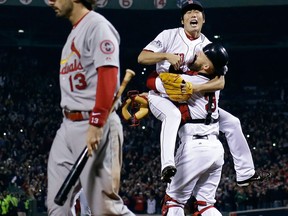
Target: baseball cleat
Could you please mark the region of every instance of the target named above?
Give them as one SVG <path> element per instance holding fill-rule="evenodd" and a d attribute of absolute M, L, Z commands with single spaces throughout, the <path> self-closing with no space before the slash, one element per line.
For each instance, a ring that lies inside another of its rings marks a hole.
<path fill-rule="evenodd" d="M 174 166 L 168 166 L 164 168 L 161 174 L 161 181 L 166 183 L 170 183 L 171 181 L 171 177 L 172 177 L 176 174 L 177 170 Z"/>
<path fill-rule="evenodd" d="M 254 172 L 256 173 L 250 178 L 246 180 L 242 181 L 237 181 L 237 185 L 241 187 L 249 186 L 252 182 L 261 182 L 263 181 L 271 176 L 271 173 L 267 171 L 262 171 L 258 172 Z"/>

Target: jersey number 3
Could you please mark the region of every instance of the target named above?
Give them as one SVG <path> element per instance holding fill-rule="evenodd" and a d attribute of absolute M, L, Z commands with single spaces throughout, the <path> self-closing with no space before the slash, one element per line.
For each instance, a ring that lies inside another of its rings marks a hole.
<path fill-rule="evenodd" d="M 87 83 L 85 77 L 85 75 L 80 73 L 75 74 L 77 75 L 70 75 L 69 78 L 70 88 L 73 93 L 74 89 L 75 88 L 79 90 L 82 90 L 86 88 L 87 87 Z"/>

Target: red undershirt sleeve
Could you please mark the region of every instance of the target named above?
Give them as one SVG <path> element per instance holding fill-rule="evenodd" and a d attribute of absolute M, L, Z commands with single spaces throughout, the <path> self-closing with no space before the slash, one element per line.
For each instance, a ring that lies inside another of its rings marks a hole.
<path fill-rule="evenodd" d="M 102 66 L 97 69 L 98 71 L 98 79 L 96 96 L 96 100 L 95 105 L 90 116 L 89 123 L 92 125 L 99 127 L 103 127 L 106 122 L 107 119 L 111 109 L 114 97 L 114 94 L 117 86 L 117 82 L 118 68 L 114 66 Z"/>
<path fill-rule="evenodd" d="M 146 81 L 146 87 L 151 90 L 156 90 L 157 92 L 156 83 L 156 78 L 157 78 L 159 74 L 155 71 L 151 72 L 148 76 L 148 77 Z"/>

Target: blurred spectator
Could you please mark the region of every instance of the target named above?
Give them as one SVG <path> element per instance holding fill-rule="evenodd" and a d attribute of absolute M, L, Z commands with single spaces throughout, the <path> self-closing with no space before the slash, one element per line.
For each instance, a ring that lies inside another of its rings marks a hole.
<path fill-rule="evenodd" d="M 245 205 L 247 204 L 248 198 L 245 192 L 244 193 L 244 188 L 239 187 L 237 193 L 236 191 L 235 200 L 237 208 L 237 211 L 241 211 L 245 210 Z"/>
<path fill-rule="evenodd" d="M 147 202 L 147 214 L 156 214 L 156 200 L 153 194 L 150 194 L 149 197 L 146 202 Z"/>
<path fill-rule="evenodd" d="M 145 204 L 146 202 L 142 192 L 138 192 L 140 193 L 136 193 L 133 198 L 134 200 L 134 205 L 133 212 L 136 213 L 141 214 L 145 213 Z"/>

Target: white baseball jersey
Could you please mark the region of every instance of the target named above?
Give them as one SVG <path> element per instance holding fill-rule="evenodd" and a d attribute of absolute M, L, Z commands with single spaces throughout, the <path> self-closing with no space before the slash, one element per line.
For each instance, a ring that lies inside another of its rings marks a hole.
<path fill-rule="evenodd" d="M 167 216 L 178 215 L 185 215 L 183 209 L 184 205 L 191 196 L 193 194 L 197 200 L 204 201 L 208 204 L 203 207 L 212 206 L 215 202 L 215 194 L 220 181 L 222 167 L 224 163 L 224 150 L 222 144 L 217 137 L 219 133 L 219 123 L 215 122 L 208 125 L 201 123 L 187 123 L 180 127 L 178 132 L 181 142 L 175 156 L 175 164 L 177 168 L 177 172 L 173 178 L 171 184 L 167 185 L 166 193 L 175 200 L 181 204 L 180 207 L 173 207 L 176 203 L 172 201 L 167 202 L 166 205 L 173 205 L 169 208 Z M 207 115 L 207 111 L 208 99 L 201 93 L 195 93 L 187 102 L 192 119 L 205 119 Z M 187 81 L 199 84 L 207 82 L 209 79 L 204 76 L 200 75 L 191 76 L 187 75 L 182 75 L 185 81 Z M 218 118 L 218 109 L 219 91 L 217 91 L 213 100 L 212 113 L 212 118 Z M 202 215 L 217 216 L 222 214 L 215 208 L 211 208 L 203 213 Z M 201 135 L 205 137 L 198 137 L 194 135 Z"/>
<path fill-rule="evenodd" d="M 95 76 L 98 67 L 107 65 L 119 67 L 119 48 L 120 38 L 117 31 L 108 20 L 101 15 L 95 12 L 89 12 L 78 24 L 74 25 L 72 30 L 62 51 L 60 66 L 61 103 L 62 108 L 66 107 L 71 110 L 78 110 L 85 111 L 92 110 L 95 104 L 97 80 L 98 76 Z"/>
<path fill-rule="evenodd" d="M 200 51 L 203 47 L 211 42 L 206 38 L 204 34 L 201 33 L 200 37 L 196 39 L 192 40 L 189 39 L 184 30 L 184 28 L 180 27 L 178 28 L 170 29 L 162 31 L 157 37 L 143 49 L 155 52 L 172 53 L 180 55 L 183 62 L 182 66 L 179 68 L 185 73 L 188 69 L 187 65 L 188 63 L 192 62 L 195 56 L 196 52 Z M 167 60 L 156 63 L 156 71 L 159 72 L 168 71 L 170 64 Z"/>
<path fill-rule="evenodd" d="M 205 119 L 207 115 L 208 97 L 203 95 L 202 93 L 194 93 L 191 97 L 187 102 L 189 107 L 190 115 L 192 119 Z M 188 127 L 185 125 L 180 128 L 178 134 L 179 132 L 179 137 L 189 134 L 193 134 L 202 135 L 211 134 L 218 135 L 219 133 L 219 124 L 211 124 L 207 125 L 203 124 L 192 124 Z M 202 84 L 208 82 L 209 80 L 208 78 L 202 75 L 194 75 L 194 76 L 182 74 L 181 76 L 185 81 L 194 83 L 195 84 Z M 220 91 L 216 91 L 213 98 L 212 109 L 212 116 L 211 116 L 213 119 L 217 119 L 219 117 L 218 108 L 219 95 Z"/>
<path fill-rule="evenodd" d="M 208 97 L 204 97 L 202 93 L 194 93 L 191 97 L 187 102 L 189 106 L 190 115 L 192 119 L 206 119 L 207 113 Z M 212 124 L 208 125 L 202 124 L 192 124 L 188 127 L 184 125 L 180 128 L 179 132 L 179 136 L 182 136 L 186 134 L 201 135 L 211 134 L 218 135 L 219 133 L 219 124 Z M 181 76 L 185 81 L 190 82 L 194 84 L 202 84 L 207 82 L 210 80 L 204 75 L 190 75 L 182 74 Z M 218 107 L 219 95 L 220 91 L 216 91 L 213 100 L 212 107 L 213 111 L 211 117 L 215 119 L 219 118 Z M 157 77 L 156 80 L 157 85 L 157 89 L 162 95 L 166 95 L 165 89 L 159 77 Z"/>

